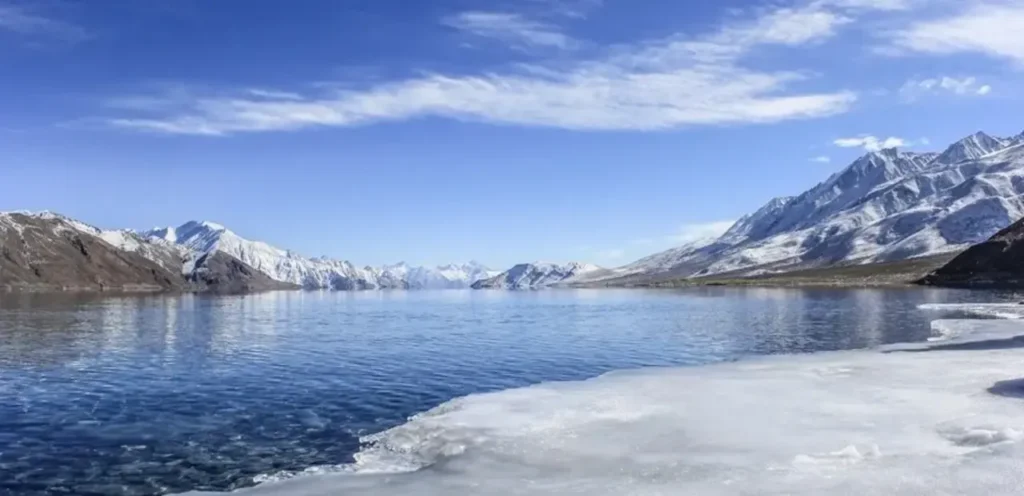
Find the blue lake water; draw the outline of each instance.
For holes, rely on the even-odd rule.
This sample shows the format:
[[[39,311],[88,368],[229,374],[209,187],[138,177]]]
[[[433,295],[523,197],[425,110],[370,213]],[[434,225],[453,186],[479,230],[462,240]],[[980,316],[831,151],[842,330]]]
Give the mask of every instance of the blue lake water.
[[[866,348],[889,343],[923,341],[931,335],[929,314],[918,309],[920,304],[1007,300],[1009,295],[938,290],[809,290],[711,288],[679,291],[403,292],[346,293],[292,292],[230,297],[190,296],[108,297],[65,295],[0,295],[0,494],[162,494],[196,490],[228,490],[251,485],[263,475],[348,463],[360,448],[359,437],[400,425],[409,417],[457,397],[545,382],[584,379],[615,370],[660,366],[699,365],[761,355]]]

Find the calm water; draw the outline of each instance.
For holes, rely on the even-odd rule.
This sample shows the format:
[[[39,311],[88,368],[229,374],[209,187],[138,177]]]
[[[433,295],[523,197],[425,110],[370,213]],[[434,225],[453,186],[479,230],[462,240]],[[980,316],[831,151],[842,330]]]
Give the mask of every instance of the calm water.
[[[406,418],[458,396],[550,381],[584,379],[612,370],[653,366],[696,365],[757,355],[857,348],[927,339],[932,316],[916,308],[919,304],[1000,300],[1009,296],[936,290],[779,290],[715,288],[675,292],[615,291],[319,293],[281,293],[236,297],[175,296],[114,298],[76,296],[0,295],[0,494],[162,494],[198,489],[226,490],[249,485],[260,475],[349,462],[359,447],[358,437],[403,423]]]

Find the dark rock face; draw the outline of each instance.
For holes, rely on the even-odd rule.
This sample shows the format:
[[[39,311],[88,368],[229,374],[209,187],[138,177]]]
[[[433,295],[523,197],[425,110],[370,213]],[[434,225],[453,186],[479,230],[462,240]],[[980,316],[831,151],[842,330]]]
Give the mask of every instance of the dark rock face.
[[[185,289],[185,281],[177,274],[138,254],[117,249],[97,237],[65,227],[62,221],[18,214],[9,214],[17,224],[18,229],[11,228],[0,231],[0,290],[17,291],[109,291],[152,292]]]
[[[1020,220],[1009,227],[999,232],[988,240],[970,248],[941,268],[922,279],[921,284],[939,286],[977,288],[1024,288],[1024,220]]]
[[[187,276],[192,290],[225,294],[232,294],[252,292],[276,290],[299,289],[298,286],[273,280],[236,258],[222,252],[216,252],[202,256],[197,260],[195,270]]]

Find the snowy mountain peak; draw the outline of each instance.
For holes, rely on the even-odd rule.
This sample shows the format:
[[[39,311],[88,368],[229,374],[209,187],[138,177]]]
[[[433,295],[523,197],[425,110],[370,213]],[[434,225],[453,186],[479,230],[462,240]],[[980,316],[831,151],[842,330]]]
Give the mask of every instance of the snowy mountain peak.
[[[216,231],[227,231],[226,227],[220,224],[214,222],[206,221],[198,222],[199,226],[208,229]]]
[[[934,160],[935,164],[947,165],[951,165],[968,160],[973,160],[992,153],[1006,147],[1008,143],[1002,140],[994,138],[983,132],[977,132],[956,142],[951,145]]]
[[[178,237],[176,228],[172,227],[165,227],[161,228],[156,228],[140,233],[143,237],[160,239],[172,243],[177,243]]]

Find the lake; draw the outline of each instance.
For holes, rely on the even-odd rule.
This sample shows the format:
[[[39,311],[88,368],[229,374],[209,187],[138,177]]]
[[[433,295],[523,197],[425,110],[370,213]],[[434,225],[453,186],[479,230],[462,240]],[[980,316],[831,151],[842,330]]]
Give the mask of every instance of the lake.
[[[232,297],[192,296],[101,297],[86,295],[0,295],[0,494],[171,494],[195,490],[226,491],[316,467],[349,465],[361,448],[360,438],[401,425],[410,417],[459,397],[556,381],[576,381],[623,369],[714,364],[759,356],[870,348],[892,343],[925,341],[932,335],[930,314],[919,305],[1008,300],[1010,295],[930,289],[857,290],[705,288],[676,291],[606,290],[559,290],[528,292],[286,292]]]

